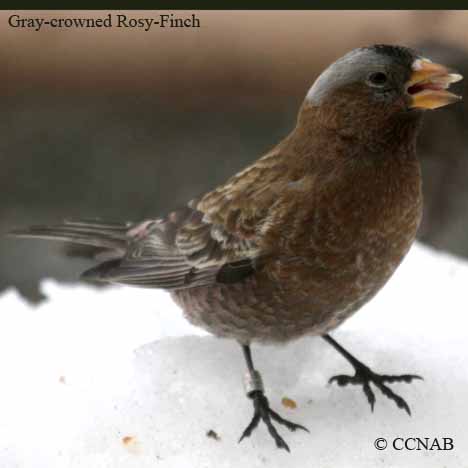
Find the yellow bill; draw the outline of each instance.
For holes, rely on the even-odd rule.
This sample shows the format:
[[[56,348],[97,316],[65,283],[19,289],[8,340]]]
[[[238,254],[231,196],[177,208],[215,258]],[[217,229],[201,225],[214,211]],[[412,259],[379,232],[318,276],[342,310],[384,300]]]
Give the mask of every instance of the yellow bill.
[[[411,99],[410,108],[423,109],[435,109],[461,100],[461,97],[448,91],[450,85],[463,79],[462,75],[456,73],[442,65],[434,63],[424,58],[419,58],[413,62],[412,67],[413,71],[409,80],[406,85],[406,90]]]

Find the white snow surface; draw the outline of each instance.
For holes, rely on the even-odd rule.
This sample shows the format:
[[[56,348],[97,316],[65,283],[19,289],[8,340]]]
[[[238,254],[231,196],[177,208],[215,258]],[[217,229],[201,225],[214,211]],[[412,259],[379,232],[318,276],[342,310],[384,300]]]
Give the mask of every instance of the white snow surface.
[[[360,387],[327,385],[328,378],[335,374],[352,373],[352,368],[331,346],[318,337],[305,338],[285,346],[253,346],[254,361],[263,376],[270,405],[288,419],[307,426],[311,432],[290,432],[284,427],[276,426],[291,448],[291,454],[277,449],[263,425],[239,445],[237,440],[253,414],[251,402],[245,397],[242,383],[245,367],[240,347],[233,341],[217,339],[187,323],[166,292],[122,287],[99,289],[86,285],[63,285],[47,279],[41,287],[49,299],[36,308],[29,305],[12,289],[0,296],[0,468],[41,468],[214,467],[363,468],[390,467],[459,468],[468,467],[468,347],[467,343],[468,263],[416,244],[392,279],[376,298],[332,334],[343,346],[378,373],[421,373],[425,381],[391,384],[392,389],[406,399],[412,410],[411,418],[375,388],[376,404],[373,414]],[[394,437],[453,438],[454,450],[396,450],[391,447]],[[379,451],[374,446],[375,438],[387,438],[389,448]],[[297,402],[294,410],[281,404],[285,396]],[[217,432],[219,440],[206,436],[209,429]]]

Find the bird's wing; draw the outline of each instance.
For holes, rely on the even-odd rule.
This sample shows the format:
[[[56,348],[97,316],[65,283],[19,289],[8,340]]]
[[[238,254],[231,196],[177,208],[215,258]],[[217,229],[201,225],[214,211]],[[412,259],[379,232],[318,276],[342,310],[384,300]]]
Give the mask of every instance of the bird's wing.
[[[127,249],[123,257],[104,262],[83,274],[84,278],[127,284],[166,289],[177,289],[210,284],[217,282],[232,282],[239,281],[252,273],[259,255],[259,250],[254,238],[248,238],[226,231],[223,226],[209,222],[203,213],[196,208],[197,202],[192,202],[189,206],[170,213],[167,217],[150,220],[134,225],[127,231]]]
[[[270,226],[275,205],[282,202],[291,180],[298,176],[288,173],[289,169],[277,152],[272,152],[230,179],[224,184],[200,199],[191,201],[186,207],[171,213],[166,217],[141,223],[128,231],[129,242],[126,255],[122,259],[106,262],[87,272],[85,276],[113,282],[168,289],[179,289],[217,283],[231,283],[243,280],[260,267],[271,252],[269,245],[265,240]]]
[[[108,249],[108,260],[85,272],[83,276],[90,279],[149,287],[169,289],[177,289],[217,283],[230,283],[240,281],[252,274],[271,252],[266,239],[273,219],[270,213],[284,198],[290,188],[291,180],[295,180],[295,174],[288,174],[286,178],[287,166],[271,153],[232,178],[224,185],[163,218],[148,220],[137,224],[127,223],[123,225],[104,224],[96,222],[69,222],[57,226],[33,227],[16,233],[23,236],[51,238]]]
[[[195,207],[196,203],[192,201],[191,205],[175,211],[163,218],[152,219],[139,223],[109,223],[96,220],[67,220],[60,224],[33,226],[13,231],[9,234],[16,237],[49,239],[67,242],[80,254],[79,246],[84,246],[86,256],[92,256],[104,262],[83,273],[84,278],[102,281],[168,289],[184,288],[219,282],[225,283],[238,281],[252,273],[258,257],[255,241],[241,238],[227,232],[220,226],[204,221],[204,214]]]

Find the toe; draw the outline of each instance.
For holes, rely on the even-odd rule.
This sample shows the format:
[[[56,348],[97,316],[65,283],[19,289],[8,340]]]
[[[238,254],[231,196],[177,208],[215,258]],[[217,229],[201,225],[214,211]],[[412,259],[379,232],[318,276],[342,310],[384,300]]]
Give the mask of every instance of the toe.
[[[290,452],[289,446],[287,444],[282,437],[281,437],[272,423],[269,417],[268,416],[264,418],[262,416],[262,419],[266,425],[269,432],[275,441],[278,448],[284,449],[289,452]]]
[[[363,383],[363,390],[369,403],[371,407],[371,410],[373,413],[374,409],[376,399],[375,396],[368,382],[366,381],[364,382]]]
[[[378,383],[376,382],[375,384],[386,397],[394,401],[399,408],[405,410],[410,417],[411,415],[411,411],[409,407],[409,406],[404,399],[395,393],[388,387],[382,384],[383,383]]]
[[[254,416],[249,424],[243,432],[238,442],[239,443],[245,438],[250,436],[255,428],[257,427],[260,420],[260,415],[257,413],[255,413]]]
[[[390,383],[401,382],[410,383],[414,380],[424,380],[422,376],[417,375],[413,374],[404,374],[402,375],[383,375],[379,376],[379,380],[383,383]]]
[[[343,375],[336,375],[332,377],[331,377],[328,382],[330,384],[335,383],[339,386],[345,386],[349,384],[355,384],[357,383],[354,377],[355,376]]]
[[[310,432],[307,428],[301,425],[292,422],[287,420],[282,417],[277,413],[274,411],[270,409],[269,412],[271,419],[283,425],[293,432],[298,429],[303,430],[307,432]]]

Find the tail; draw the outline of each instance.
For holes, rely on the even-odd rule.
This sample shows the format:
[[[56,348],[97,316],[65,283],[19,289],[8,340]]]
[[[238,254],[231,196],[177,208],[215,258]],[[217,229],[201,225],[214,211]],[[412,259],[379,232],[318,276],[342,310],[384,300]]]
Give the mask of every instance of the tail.
[[[133,225],[133,223],[106,223],[94,220],[88,221],[89,220],[77,221],[66,220],[61,224],[47,226],[41,225],[28,227],[28,228],[11,231],[9,235],[22,238],[34,238],[47,239],[68,242],[75,244],[95,247],[101,250],[107,251],[110,257],[121,257],[126,253],[128,239],[127,232]]]

